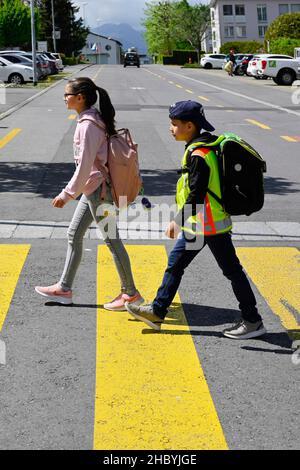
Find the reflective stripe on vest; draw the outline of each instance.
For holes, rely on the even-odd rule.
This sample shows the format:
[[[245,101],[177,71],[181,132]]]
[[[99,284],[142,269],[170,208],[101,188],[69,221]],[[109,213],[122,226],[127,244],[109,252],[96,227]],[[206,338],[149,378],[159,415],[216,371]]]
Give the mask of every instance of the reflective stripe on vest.
[[[232,222],[230,216],[224,210],[223,206],[210,195],[206,194],[204,202],[199,212],[194,216],[190,216],[182,228],[182,230],[198,235],[214,235],[227,232],[232,229]],[[200,158],[204,158],[210,169],[210,174],[208,188],[221,198],[221,193],[217,159],[215,152],[208,148],[198,148],[195,153]],[[190,193],[189,182],[189,176],[188,172],[183,172],[177,184],[176,202],[178,206],[178,210],[182,209]],[[187,170],[187,158],[190,152],[192,153],[195,148],[200,147],[202,142],[194,142],[185,151],[182,161],[182,170]]]

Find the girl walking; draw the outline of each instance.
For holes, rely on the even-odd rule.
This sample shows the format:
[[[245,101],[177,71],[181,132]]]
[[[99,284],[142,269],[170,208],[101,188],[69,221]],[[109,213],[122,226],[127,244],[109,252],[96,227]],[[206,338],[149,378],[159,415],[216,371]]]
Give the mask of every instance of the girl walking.
[[[110,188],[105,179],[107,172],[107,137],[116,133],[114,117],[115,111],[108,94],[103,88],[97,87],[90,78],[80,77],[68,81],[65,88],[64,99],[68,110],[75,110],[78,114],[78,120],[74,138],[74,156],[76,169],[70,181],[60,194],[53,199],[52,205],[57,208],[63,208],[68,201],[76,198],[82,193],[68,230],[68,246],[64,269],[59,282],[47,287],[36,286],[34,291],[52,301],[63,304],[72,304],[72,285],[82,257],[83,237],[93,220],[97,223],[105,241],[112,254],[121,284],[121,292],[115,299],[104,305],[105,310],[120,311],[125,310],[125,302],[137,304],[141,304],[143,299],[135,286],[132,274],[129,257],[119,236],[115,217],[108,217],[104,207],[108,204],[113,204]],[[99,106],[100,112],[93,106],[97,101],[97,93],[99,98]]]

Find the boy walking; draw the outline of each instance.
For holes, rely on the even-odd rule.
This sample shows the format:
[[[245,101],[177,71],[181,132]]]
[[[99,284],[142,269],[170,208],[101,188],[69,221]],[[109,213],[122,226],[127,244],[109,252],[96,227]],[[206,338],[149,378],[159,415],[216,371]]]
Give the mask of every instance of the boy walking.
[[[211,148],[201,146],[215,141],[217,137],[210,134],[215,129],[205,118],[203,107],[200,103],[191,100],[177,102],[169,108],[169,116],[171,120],[170,130],[175,140],[186,142],[185,151],[182,162],[181,176],[177,184],[176,200],[178,208],[178,212],[174,220],[170,222],[166,232],[168,237],[174,239],[178,238],[174,247],[169,256],[168,265],[164,275],[162,283],[158,290],[155,298],[151,304],[142,306],[125,303],[126,309],[137,319],[142,321],[155,330],[160,330],[168,309],[179,287],[184,271],[200,251],[207,245],[211,251],[225,277],[230,280],[234,294],[239,303],[239,307],[241,311],[241,320],[233,326],[223,331],[224,336],[235,339],[245,339],[257,337],[266,333],[261,317],[256,309],[256,301],[253,291],[236,254],[231,237],[232,222],[229,214],[225,212],[223,206],[211,195],[210,191],[221,198],[221,188],[216,154]]]

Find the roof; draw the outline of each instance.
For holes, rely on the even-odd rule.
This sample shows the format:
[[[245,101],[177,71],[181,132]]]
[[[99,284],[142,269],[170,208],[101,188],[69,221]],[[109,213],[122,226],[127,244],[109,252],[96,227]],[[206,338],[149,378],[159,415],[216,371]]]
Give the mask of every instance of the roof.
[[[95,33],[91,31],[88,33],[91,34],[100,38],[102,38],[113,41],[117,43],[121,46],[124,45],[119,41],[118,40],[111,38],[113,37],[109,37]]]

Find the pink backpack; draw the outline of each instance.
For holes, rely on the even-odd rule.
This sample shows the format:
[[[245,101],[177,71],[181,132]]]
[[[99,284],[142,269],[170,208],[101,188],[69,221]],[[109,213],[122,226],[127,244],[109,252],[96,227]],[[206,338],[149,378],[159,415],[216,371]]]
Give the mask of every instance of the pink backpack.
[[[116,134],[107,137],[108,149],[108,157],[107,162],[108,170],[107,179],[110,183],[111,187],[112,195],[115,205],[119,208],[125,208],[135,200],[141,190],[143,182],[140,173],[138,159],[137,144],[133,141],[128,129],[118,129]],[[83,119],[85,120],[89,120],[95,124],[100,128],[105,130],[105,126],[93,119]]]

